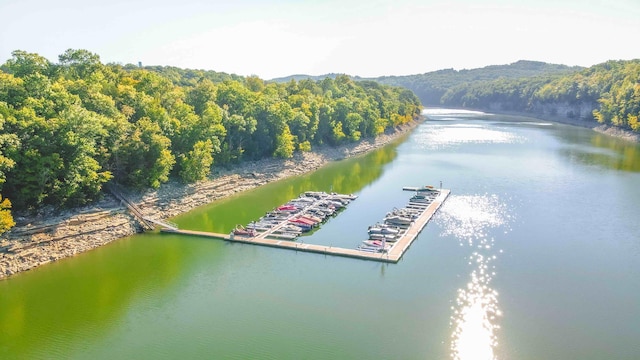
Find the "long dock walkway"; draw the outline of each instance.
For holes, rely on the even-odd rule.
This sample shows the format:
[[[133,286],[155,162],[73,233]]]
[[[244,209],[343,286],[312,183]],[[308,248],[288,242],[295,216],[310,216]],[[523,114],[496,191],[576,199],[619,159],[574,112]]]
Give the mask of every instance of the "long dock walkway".
[[[397,263],[422,230],[427,224],[449,195],[450,190],[446,189],[441,189],[439,194],[407,229],[401,238],[396,241],[388,252],[384,253],[376,253],[359,250],[321,245],[303,243],[292,241],[271,239],[260,237],[231,236],[226,234],[188,230],[164,228],[162,232],[222,239],[227,241],[241,243],[259,245],[315,253],[371,260],[392,263]]]
[[[143,214],[140,208],[128,199],[119,188],[119,187],[114,184],[109,185],[105,188],[126,206],[134,217],[139,223],[144,230],[153,230],[155,226],[153,222],[149,221]]]

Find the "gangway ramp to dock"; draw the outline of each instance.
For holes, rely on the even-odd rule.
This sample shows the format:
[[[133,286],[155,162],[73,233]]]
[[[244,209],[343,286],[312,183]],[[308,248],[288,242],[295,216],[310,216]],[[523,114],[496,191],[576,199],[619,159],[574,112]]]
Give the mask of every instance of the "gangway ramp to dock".
[[[131,213],[138,221],[144,230],[151,230],[155,229],[156,225],[166,229],[177,230],[178,226],[171,222],[164,220],[158,220],[144,215],[142,211],[136,204],[129,200],[117,186],[112,184],[106,188],[110,192],[128,208]]]
[[[178,230],[178,225],[174,223],[170,222],[166,220],[159,220],[148,217],[143,217],[143,219],[147,222],[152,223],[166,229],[174,230]]]
[[[390,250],[385,253],[370,252],[357,249],[344,248],[276,239],[271,239],[264,236],[246,236],[216,233],[211,232],[164,228],[160,230],[165,233],[171,233],[212,238],[225,240],[231,242],[266,246],[284,249],[347,257],[391,263],[395,263],[399,262],[405,252],[441,206],[449,195],[450,190],[445,189],[441,189],[438,196],[432,201],[413,223],[409,225],[407,229],[404,233],[393,245]]]

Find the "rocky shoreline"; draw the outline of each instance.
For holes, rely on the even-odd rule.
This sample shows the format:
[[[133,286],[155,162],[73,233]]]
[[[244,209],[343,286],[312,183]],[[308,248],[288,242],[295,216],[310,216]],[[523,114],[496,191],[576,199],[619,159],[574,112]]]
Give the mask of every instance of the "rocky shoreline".
[[[44,211],[34,216],[25,217],[16,216],[17,225],[10,231],[0,236],[0,279],[55,261],[93,249],[113,241],[139,232],[141,228],[127,208],[111,195],[105,195],[101,201],[86,207],[60,212]],[[416,122],[397,128],[393,132],[383,134],[374,139],[337,147],[320,146],[312,152],[296,153],[292,159],[264,159],[259,161],[243,163],[231,169],[215,168],[208,180],[194,184],[186,185],[179,182],[170,182],[162,185],[159,189],[136,194],[127,194],[128,198],[136,204],[146,216],[160,220],[170,218],[214,201],[270,182],[313,171],[330,162],[363,154],[380,147],[408,133],[421,122]]]
[[[16,216],[17,225],[10,231],[0,236],[0,280],[9,276],[47,263],[78,254],[141,231],[140,226],[124,205],[110,195],[106,195],[102,200],[90,206],[62,212],[44,211],[34,216],[24,217]],[[195,184],[186,185],[175,181],[164,184],[157,190],[134,194],[127,194],[128,198],[141,208],[145,215],[160,220],[170,218],[227,196],[263,185],[270,182],[316,170],[329,162],[363,154],[380,147],[409,132],[421,122],[415,122],[373,139],[338,147],[319,147],[312,152],[296,153],[292,159],[265,159],[253,162],[246,162],[231,169],[215,168],[209,179]],[[590,128],[596,131],[631,141],[640,142],[640,135],[622,129],[590,122],[524,113],[499,112],[506,115],[524,116]]]
[[[640,134],[622,128],[604,124],[579,118],[570,118],[556,115],[532,113],[528,112],[481,110],[477,110],[489,113],[526,117],[542,120],[582,127],[591,129],[597,132],[629,141],[633,142],[640,143]]]

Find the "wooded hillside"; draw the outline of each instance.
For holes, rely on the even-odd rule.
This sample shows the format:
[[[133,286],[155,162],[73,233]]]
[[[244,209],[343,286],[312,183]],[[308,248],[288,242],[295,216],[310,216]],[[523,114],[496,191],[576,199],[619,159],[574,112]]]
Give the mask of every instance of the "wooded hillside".
[[[145,67],[101,63],[99,56],[88,51],[71,49],[59,56],[58,63],[53,63],[39,55],[22,51],[13,51],[12,58],[0,67],[0,190],[4,199],[10,199],[15,208],[27,209],[49,204],[57,206],[74,206],[88,203],[99,197],[104,184],[110,181],[133,187],[157,187],[173,175],[189,183],[205,178],[213,164],[233,164],[244,160],[268,157],[291,157],[294,151],[307,151],[319,144],[335,145],[377,135],[392,127],[415,120],[420,115],[421,103],[411,91],[370,81],[357,82],[344,75],[319,81],[303,80],[280,84],[268,83],[257,77],[243,77],[210,71],[190,70],[171,67]],[[7,201],[0,203],[0,213],[11,206]]]
[[[441,97],[441,105],[482,109],[519,111],[542,114],[549,110],[554,115],[587,120],[596,120],[601,123],[616,126],[640,133],[638,118],[640,111],[640,60],[610,61],[567,75],[551,75],[514,79],[500,79],[456,86]],[[565,109],[563,113],[559,113],[558,108]],[[581,107],[587,111],[580,111]]]
[[[508,65],[493,65],[476,69],[466,69],[462,70],[446,69],[416,75],[400,76],[385,76],[375,79],[380,83],[404,87],[413,91],[425,105],[440,105],[442,96],[451,89],[461,86],[469,86],[479,82],[483,82],[501,79],[505,80],[510,79],[530,78],[538,76],[565,75],[581,70],[583,68],[533,61],[522,60]]]

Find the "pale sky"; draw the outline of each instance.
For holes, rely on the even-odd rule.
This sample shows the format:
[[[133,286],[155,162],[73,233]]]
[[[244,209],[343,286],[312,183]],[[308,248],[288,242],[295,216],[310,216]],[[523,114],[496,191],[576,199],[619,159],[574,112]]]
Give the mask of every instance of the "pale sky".
[[[448,68],[467,69],[510,63],[520,60],[532,60],[571,65],[589,66],[609,60],[640,58],[640,0],[330,0],[324,1],[262,0],[0,0],[0,63],[4,63],[16,49],[39,54],[54,62],[67,48],[86,49],[99,55],[103,63],[170,65],[184,68],[212,70],[243,75],[257,75],[264,79],[296,74],[319,75],[329,73],[343,73],[368,77],[417,74]]]

